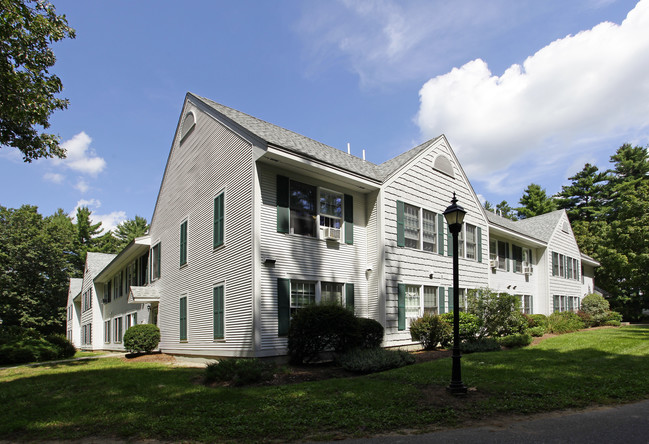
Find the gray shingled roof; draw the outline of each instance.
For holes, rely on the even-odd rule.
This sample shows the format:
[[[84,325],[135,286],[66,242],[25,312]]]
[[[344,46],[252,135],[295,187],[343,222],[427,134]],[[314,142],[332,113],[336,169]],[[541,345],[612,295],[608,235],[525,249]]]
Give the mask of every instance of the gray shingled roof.
[[[383,182],[409,161],[421,152],[435,140],[428,141],[402,154],[379,165],[348,154],[343,151],[270,123],[202,97],[189,93],[193,97],[201,101],[236,124],[270,144],[285,149],[301,156],[313,159],[345,170],[378,182]]]
[[[96,276],[104,268],[118,255],[114,254],[111,254],[92,252],[88,252],[86,261],[87,261],[89,271],[92,276]]]
[[[69,289],[69,294],[71,294],[73,298],[78,295],[81,291],[83,283],[83,279],[81,278],[70,278]]]
[[[485,211],[489,223],[527,236],[548,243],[557,225],[565,210],[558,210],[553,212],[530,218],[514,221],[500,216],[490,211]]]

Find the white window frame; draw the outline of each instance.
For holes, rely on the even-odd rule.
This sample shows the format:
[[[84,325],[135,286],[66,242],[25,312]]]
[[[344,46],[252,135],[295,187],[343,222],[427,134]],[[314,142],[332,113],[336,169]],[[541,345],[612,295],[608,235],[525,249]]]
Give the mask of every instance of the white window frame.
[[[325,232],[328,229],[333,229],[338,230],[339,236],[342,232],[344,212],[344,193],[337,192],[326,188],[317,187],[317,202],[318,200],[317,212],[319,220],[318,225],[319,234],[321,239],[326,239]],[[324,195],[330,195],[340,199],[340,216],[322,211],[323,207],[323,200]]]
[[[429,286],[423,285],[423,298],[422,305],[424,313],[436,314],[435,315],[439,314],[439,301],[438,303],[439,295],[439,291],[437,286]],[[426,306],[426,297],[428,292],[432,291],[432,298],[433,304]]]
[[[291,316],[300,309],[317,303],[316,297],[316,293],[318,286],[316,281],[306,280],[298,280],[290,279],[290,308]],[[309,287],[313,286],[313,291],[305,291],[307,286]],[[313,301],[305,303],[304,294],[309,299]],[[298,297],[302,295],[302,299]]]
[[[405,284],[405,316],[407,324],[406,328],[409,328],[411,322],[421,316],[423,300],[422,289],[422,285],[417,285]]]
[[[477,260],[477,251],[478,247],[477,238],[477,227],[471,224],[464,224],[466,232],[465,241],[466,246],[465,251],[466,253],[464,257],[471,260]],[[472,231],[473,242],[470,242],[469,237],[469,231]],[[472,258],[469,254],[471,245],[473,252]]]
[[[403,221],[404,221],[403,226],[404,239],[405,247],[417,249],[421,249],[421,209],[413,205],[404,202]]]
[[[437,253],[438,249],[437,242],[438,235],[437,218],[437,214],[431,211],[422,208],[421,221],[422,227],[421,231],[422,239],[422,249],[425,251],[429,251]],[[427,214],[432,218],[426,218]]]

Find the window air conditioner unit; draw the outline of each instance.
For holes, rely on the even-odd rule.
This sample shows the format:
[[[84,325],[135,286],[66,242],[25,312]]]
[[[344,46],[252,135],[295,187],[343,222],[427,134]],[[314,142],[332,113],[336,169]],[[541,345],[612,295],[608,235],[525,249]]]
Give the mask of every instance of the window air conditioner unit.
[[[528,263],[524,263],[523,266],[523,272],[525,275],[529,275],[532,274],[533,269],[532,265]]]
[[[341,237],[341,231],[339,228],[327,227],[323,227],[323,235],[324,239],[329,240],[331,240],[340,241]]]
[[[498,260],[490,260],[490,267],[493,268],[498,268],[499,262],[498,264]]]

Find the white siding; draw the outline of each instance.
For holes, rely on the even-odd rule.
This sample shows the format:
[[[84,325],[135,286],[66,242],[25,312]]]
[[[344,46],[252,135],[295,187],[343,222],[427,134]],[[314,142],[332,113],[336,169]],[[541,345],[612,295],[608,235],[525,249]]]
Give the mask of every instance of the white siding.
[[[188,102],[182,116],[192,109],[196,116],[196,128],[180,143],[175,141],[168,161],[151,227],[151,247],[161,241],[161,278],[152,283],[160,293],[159,319],[161,337],[160,350],[168,352],[203,355],[251,355],[253,346],[252,315],[253,286],[252,185],[252,145],[190,102]],[[218,284],[225,285],[225,341],[213,340],[213,287]],[[214,198],[221,192],[225,192],[225,244],[213,249]],[[183,220],[188,220],[188,245],[187,264],[181,267],[179,257],[180,225]],[[179,341],[179,299],[182,295],[187,297],[187,342]]]
[[[397,200],[440,214],[451,204],[451,200],[454,191],[460,204],[467,212],[464,222],[482,228],[482,263],[472,260],[460,258],[459,265],[460,288],[475,288],[486,287],[488,283],[488,236],[487,224],[480,204],[454,157],[444,142],[438,141],[424,153],[422,157],[387,183],[384,188],[385,254],[386,345],[411,344],[410,334],[408,330],[398,331],[398,283],[435,286],[447,288],[452,286],[452,258],[446,254],[442,255],[432,252],[397,246],[397,223],[396,204]],[[454,170],[455,179],[432,168],[434,160],[441,153],[450,160]],[[444,222],[444,232],[447,233],[447,226]],[[443,239],[447,247],[447,235]],[[432,272],[433,279],[428,278]]]
[[[367,303],[367,240],[366,199],[365,195],[343,188],[336,184],[325,182],[316,178],[303,176],[287,170],[278,169],[262,164],[258,164],[258,172],[261,191],[260,252],[262,261],[266,258],[276,259],[275,265],[261,266],[261,341],[263,350],[286,350],[287,338],[278,336],[277,278],[346,283],[353,283],[355,291],[355,313],[363,317],[369,309]],[[346,244],[343,237],[340,242],[330,242],[305,236],[277,233],[276,178],[278,174],[295,180],[353,196],[354,236],[352,245]]]
[[[548,244],[547,250],[548,270],[547,270],[549,294],[547,306],[543,308],[543,313],[551,314],[553,311],[553,295],[559,295],[583,298],[581,279],[577,280],[573,279],[563,278],[559,276],[552,276],[552,251],[578,260],[581,266],[581,255],[565,212],[557,224]],[[563,231],[564,223],[568,224],[569,232]]]

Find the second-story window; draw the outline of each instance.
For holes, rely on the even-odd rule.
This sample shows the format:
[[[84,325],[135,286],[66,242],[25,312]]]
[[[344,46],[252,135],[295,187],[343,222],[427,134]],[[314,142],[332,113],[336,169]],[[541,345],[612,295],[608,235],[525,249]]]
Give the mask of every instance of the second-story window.
[[[180,226],[180,266],[187,264],[187,250],[188,222],[186,219]]]
[[[316,206],[317,188],[297,181],[290,181],[290,225],[291,233],[296,234],[304,235],[312,237],[316,237],[316,221],[317,213]]]
[[[413,248],[419,248],[420,244],[420,235],[419,212],[419,208],[408,204],[404,204],[404,224],[405,246]]]
[[[320,226],[323,231],[323,237],[340,238],[340,230],[342,225],[343,209],[343,194],[323,189],[320,189]]]
[[[160,278],[161,274],[161,244],[157,243],[151,250],[151,279],[152,281]]]
[[[436,214],[430,211],[424,209],[422,212],[422,227],[423,249],[427,251],[437,252],[437,241],[436,218]]]
[[[476,227],[470,224],[466,224],[466,258],[475,260],[477,257],[477,244]]]

